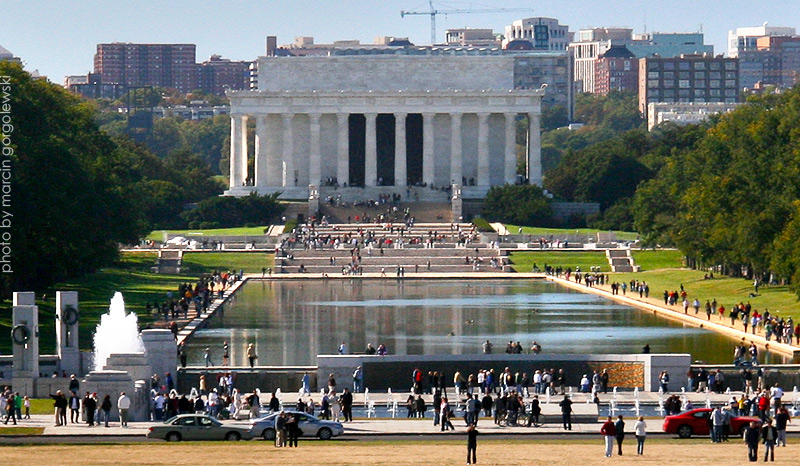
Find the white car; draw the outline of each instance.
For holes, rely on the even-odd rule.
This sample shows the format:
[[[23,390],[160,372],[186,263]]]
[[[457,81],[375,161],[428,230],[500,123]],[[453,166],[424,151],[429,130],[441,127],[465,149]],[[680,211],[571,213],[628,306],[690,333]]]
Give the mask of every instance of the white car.
[[[298,425],[301,431],[301,436],[310,437],[317,437],[323,440],[342,435],[344,431],[343,425],[338,422],[321,420],[312,415],[296,411],[285,411],[285,413],[298,419]],[[275,420],[277,413],[262,418],[256,419],[250,422],[250,431],[254,437],[259,435],[266,440],[275,440]]]

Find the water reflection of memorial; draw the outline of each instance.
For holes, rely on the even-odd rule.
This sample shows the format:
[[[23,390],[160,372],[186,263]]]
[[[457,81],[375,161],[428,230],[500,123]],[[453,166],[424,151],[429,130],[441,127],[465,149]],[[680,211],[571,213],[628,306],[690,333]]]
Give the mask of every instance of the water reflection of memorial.
[[[547,354],[637,353],[648,343],[654,353],[690,353],[695,360],[729,364],[733,341],[722,335],[663,319],[644,311],[617,304],[599,296],[572,291],[553,283],[535,280],[472,281],[387,279],[382,281],[358,280],[299,281],[256,281],[246,284],[226,306],[224,314],[215,317],[189,341],[189,365],[202,365],[202,350],[207,347],[220,355],[223,342],[228,341],[232,349],[231,365],[247,365],[245,350],[248,343],[255,343],[260,365],[316,365],[316,354],[334,354],[344,340],[350,352],[362,352],[368,343],[386,345],[391,355],[447,355],[480,354],[482,342],[488,339],[494,344],[494,352],[504,352],[507,343],[520,341],[526,351],[535,339]]]

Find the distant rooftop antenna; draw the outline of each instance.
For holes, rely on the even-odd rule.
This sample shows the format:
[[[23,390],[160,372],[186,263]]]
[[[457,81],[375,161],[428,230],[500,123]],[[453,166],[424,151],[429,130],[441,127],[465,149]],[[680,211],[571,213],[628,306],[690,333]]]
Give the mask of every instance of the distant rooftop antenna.
[[[646,4],[645,7],[643,11],[643,33],[646,34],[647,34],[647,23]]]

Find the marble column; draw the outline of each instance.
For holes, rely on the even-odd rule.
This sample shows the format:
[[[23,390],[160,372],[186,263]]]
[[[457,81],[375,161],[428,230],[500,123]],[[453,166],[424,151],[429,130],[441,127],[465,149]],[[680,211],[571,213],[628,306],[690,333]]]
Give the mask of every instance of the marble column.
[[[433,125],[435,114],[433,113],[423,113],[423,182],[428,186],[433,185],[435,180],[434,140]]]
[[[283,187],[292,187],[296,185],[295,180],[293,132],[292,124],[294,115],[292,114],[282,114],[283,138]]]
[[[462,121],[462,113],[450,113],[451,123],[451,160],[450,172],[451,184],[462,184],[462,129],[461,125]]]
[[[406,132],[406,113],[395,113],[395,154],[394,185],[398,187],[405,187],[407,184],[407,155]]]
[[[365,139],[365,186],[377,186],[377,161],[376,126],[377,113],[365,113],[366,120]]]
[[[505,130],[504,163],[504,182],[508,184],[515,184],[516,180],[516,113],[505,113]]]
[[[344,186],[345,184],[349,184],[349,114],[345,113],[338,113],[337,116],[338,131],[337,146],[337,180],[340,186]]]
[[[310,138],[309,165],[309,185],[313,185],[319,188],[321,179],[321,158],[320,135],[320,114],[309,114]]]
[[[229,159],[229,185],[231,189],[240,187],[242,186],[241,165],[240,159],[242,156],[242,140],[239,136],[241,132],[242,121],[240,115],[231,115],[231,134],[230,139],[231,143]]]
[[[283,183],[282,150],[282,126],[278,121],[278,115],[270,115],[265,118],[266,124],[266,138],[262,143],[263,148],[266,152],[266,163],[262,171],[266,171],[266,185],[270,187],[281,187]]]
[[[478,114],[478,152],[477,175],[477,184],[480,186],[490,186],[489,156],[489,130],[488,119],[491,114],[483,112]]]
[[[528,153],[528,162],[527,173],[530,184],[541,186],[543,182],[541,160],[541,145],[540,122],[540,113],[537,112],[528,114],[529,122]]]
[[[242,151],[241,152],[241,158],[239,159],[242,184],[246,184],[248,180],[248,154],[249,150],[248,139],[248,130],[247,128],[248,116],[242,116],[241,120],[240,134]]]
[[[269,169],[267,143],[268,137],[267,117],[262,115],[256,117],[255,159],[255,186],[262,187],[269,185],[268,178]]]

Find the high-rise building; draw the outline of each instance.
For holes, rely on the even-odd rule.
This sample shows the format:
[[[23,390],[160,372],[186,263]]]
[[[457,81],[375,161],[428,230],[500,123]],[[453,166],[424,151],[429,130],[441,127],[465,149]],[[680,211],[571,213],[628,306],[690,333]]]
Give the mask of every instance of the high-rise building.
[[[705,55],[682,55],[678,57],[648,57],[639,60],[639,110],[646,115],[648,110],[648,104],[662,102],[734,103],[740,101],[739,68],[738,59],[732,58],[715,57],[706,53]]]
[[[226,89],[237,90],[249,89],[250,73],[250,66],[253,62],[243,61],[232,61],[228,59],[224,59],[217,55],[212,55],[206,62],[196,64],[197,76],[197,88],[215,95],[224,96]]]
[[[498,47],[502,46],[500,37],[494,33],[492,29],[459,28],[461,29],[447,29],[445,32],[445,41],[446,45],[485,47]]]
[[[784,87],[791,87],[797,82],[800,75],[800,36],[773,36],[758,37],[756,43],[756,48],[739,52],[738,58],[740,62],[740,84],[743,88],[754,89],[757,85],[774,85]]]
[[[559,20],[552,18],[537,17],[513,21],[512,24],[505,27],[505,37],[503,41],[503,47],[507,48],[509,43],[520,40],[529,42],[534,50],[561,51],[566,51],[569,44],[572,40],[573,33],[568,31],[568,26],[559,24]]]
[[[598,57],[596,67],[595,88],[595,92],[599,94],[606,95],[612,91],[619,91],[638,92],[638,76],[639,70],[638,61],[634,55],[624,46],[620,45],[612,45],[610,49]]]
[[[703,33],[668,33],[634,34],[630,28],[593,28],[579,31],[579,41],[570,43],[569,47],[572,54],[575,86],[578,91],[592,93],[596,92],[595,78],[597,74],[596,65],[599,57],[615,45],[625,46],[636,58],[653,57],[672,57],[684,54],[713,54],[713,45],[705,45]]]
[[[756,51],[758,48],[757,42],[759,37],[772,36],[792,36],[796,34],[796,29],[793,27],[787,27],[769,26],[765,22],[763,26],[737,28],[728,32],[728,56],[733,58],[738,57],[741,52],[752,51]]]
[[[149,86],[171,88],[186,94],[197,88],[196,53],[196,44],[144,44],[122,43],[97,44],[97,51],[94,58],[94,72],[100,75],[102,82],[121,84],[128,88],[132,87]]]

